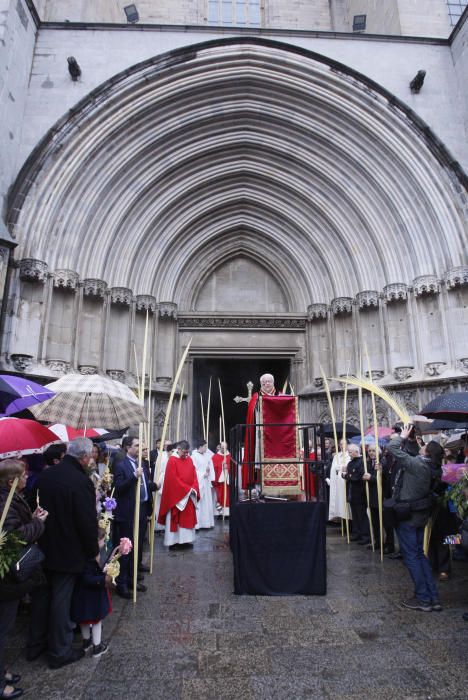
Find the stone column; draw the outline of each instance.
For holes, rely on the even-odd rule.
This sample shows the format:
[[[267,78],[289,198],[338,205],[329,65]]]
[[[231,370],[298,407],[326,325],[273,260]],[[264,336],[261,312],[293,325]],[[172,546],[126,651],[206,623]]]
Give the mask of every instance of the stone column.
[[[334,368],[331,363],[332,355],[332,341],[330,329],[329,312],[328,304],[323,303],[315,303],[308,306],[307,313],[306,333],[307,341],[308,373],[307,382],[310,383],[316,380],[321,380],[321,367],[326,374],[333,374]]]
[[[368,353],[372,369],[381,372],[386,373],[386,364],[382,341],[383,327],[380,311],[380,302],[378,290],[367,290],[358,293],[356,297],[356,307],[358,310],[357,318],[358,332],[354,345],[357,353],[362,347],[361,357],[356,358],[356,367],[358,372],[361,372],[360,362],[363,369],[367,363],[366,353]]]
[[[115,370],[128,372],[130,368],[130,352],[133,353],[133,347],[131,329],[134,324],[133,293],[131,289],[123,287],[113,287],[109,289],[109,301],[110,307],[107,333],[108,337],[106,357],[106,368],[110,370]],[[138,362],[142,363],[140,357]],[[141,365],[139,369],[141,374]]]
[[[466,339],[463,334],[457,334],[456,330],[460,324],[460,320],[466,313],[468,306],[468,266],[460,266],[449,269],[444,275],[446,295],[444,300],[444,304],[447,310],[446,315],[446,321],[449,327],[455,331],[449,334],[449,338],[451,345],[451,355],[455,363],[455,368],[465,373],[468,373],[468,349],[466,343]]]
[[[82,284],[82,296],[80,308],[77,363],[79,371],[84,374],[96,373],[101,363],[101,356],[103,325],[103,315],[104,305],[107,289],[107,282],[94,278],[86,278]]]
[[[50,280],[51,284],[47,314],[44,331],[43,356],[48,368],[57,372],[64,373],[69,370],[74,359],[73,355],[76,344],[78,312],[77,298],[79,297],[79,276],[75,271],[64,269],[54,271]]]
[[[45,317],[44,298],[47,294],[48,265],[43,261],[29,258],[21,260],[19,264],[19,297],[17,310],[12,329],[12,334],[9,351],[10,358],[16,371],[25,372],[30,366],[38,361],[41,351],[41,334]]]
[[[158,307],[159,318],[158,325],[158,336],[159,340],[157,352],[157,361],[156,365],[157,371],[157,382],[163,384],[170,384],[174,376],[176,366],[177,324],[177,304],[170,302],[159,302]]]
[[[345,343],[346,337],[346,325],[348,325],[348,332],[353,330],[353,319],[346,319],[353,313],[353,299],[350,297],[339,297],[332,300],[331,305],[331,312],[333,324],[333,338],[332,355],[335,359],[333,375],[345,375],[348,371],[353,369],[350,365],[350,347],[353,354],[354,352],[354,340],[351,334],[351,342]]]

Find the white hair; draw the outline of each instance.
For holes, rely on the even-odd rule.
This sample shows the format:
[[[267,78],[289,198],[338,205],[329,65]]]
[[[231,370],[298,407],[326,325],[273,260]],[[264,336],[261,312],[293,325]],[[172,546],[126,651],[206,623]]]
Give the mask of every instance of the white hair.
[[[262,380],[269,378],[274,381],[274,376],[272,374],[266,373],[267,374],[263,374],[260,378],[260,382],[262,382]]]
[[[348,452],[353,453],[354,453],[359,456],[360,456],[360,449],[358,445],[352,443],[348,445]]]
[[[88,438],[84,437],[80,437],[73,440],[69,442],[67,450],[67,454],[79,460],[85,456],[91,455],[93,446],[93,442]]]

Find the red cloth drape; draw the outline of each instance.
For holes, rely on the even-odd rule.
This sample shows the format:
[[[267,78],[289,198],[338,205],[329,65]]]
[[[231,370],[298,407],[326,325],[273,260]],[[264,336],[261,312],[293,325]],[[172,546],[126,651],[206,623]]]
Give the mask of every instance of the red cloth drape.
[[[197,522],[195,505],[190,497],[187,504],[182,512],[175,505],[185,497],[190,489],[194,489],[197,495],[197,500],[200,500],[199,486],[195,467],[190,457],[181,458],[173,456],[167,462],[160,508],[158,519],[159,524],[164,525],[167,513],[171,511],[171,532],[176,532],[179,526],[185,528],[190,529],[194,528]]]

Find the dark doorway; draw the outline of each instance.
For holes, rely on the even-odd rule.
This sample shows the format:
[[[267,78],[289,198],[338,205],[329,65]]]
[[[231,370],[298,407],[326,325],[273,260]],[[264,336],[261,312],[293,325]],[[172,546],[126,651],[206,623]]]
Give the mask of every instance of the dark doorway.
[[[247,407],[247,402],[237,403],[233,400],[235,396],[247,397],[247,382],[251,380],[254,384],[253,392],[258,391],[259,385],[259,377],[266,372],[274,375],[276,388],[281,391],[286,380],[290,375],[290,359],[249,358],[240,359],[194,358],[193,427],[193,439],[203,437],[200,394],[202,393],[205,413],[207,404],[210,376],[212,380],[209,428],[209,447],[214,451],[220,439],[219,432],[219,418],[221,414],[221,406],[219,397],[218,378],[220,379],[222,387],[226,427],[226,439],[229,440],[229,429],[238,424],[245,423]]]

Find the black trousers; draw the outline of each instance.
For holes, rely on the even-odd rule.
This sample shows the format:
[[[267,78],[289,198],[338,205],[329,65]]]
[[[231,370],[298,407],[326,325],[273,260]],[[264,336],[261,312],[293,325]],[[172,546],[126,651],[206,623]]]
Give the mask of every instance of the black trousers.
[[[56,660],[66,658],[70,653],[72,648],[74,624],[70,619],[71,600],[77,576],[78,574],[46,571],[47,583],[34,590],[32,596],[31,621],[27,647],[29,651],[41,650],[47,644],[49,656]]]
[[[360,501],[351,500],[350,504],[352,517],[352,527],[353,535],[356,535],[361,538],[370,538],[370,532],[366,509],[366,505]]]
[[[19,599],[17,600],[0,602],[0,693],[3,693],[4,688],[7,683],[5,681],[5,649],[8,636],[14,626],[19,603]]]
[[[116,580],[117,587],[122,589],[131,588],[133,584],[133,558],[134,556],[133,551],[128,555],[123,556],[119,559],[120,565],[120,573]],[[114,547],[118,546],[121,538],[125,537],[131,540],[133,544],[134,528],[133,521],[122,521],[120,522],[114,522],[114,528],[113,532],[114,540]],[[143,545],[146,534],[147,526],[147,520],[146,509],[142,505],[139,521],[138,563],[139,566],[142,561]]]

